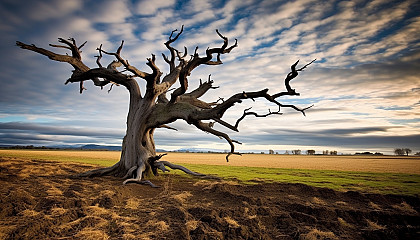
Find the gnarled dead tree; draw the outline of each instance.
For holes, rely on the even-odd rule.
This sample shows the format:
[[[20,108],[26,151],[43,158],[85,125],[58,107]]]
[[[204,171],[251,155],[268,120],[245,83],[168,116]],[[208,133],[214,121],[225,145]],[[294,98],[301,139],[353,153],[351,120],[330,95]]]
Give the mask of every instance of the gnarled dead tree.
[[[232,154],[236,154],[234,143],[239,143],[230,138],[228,134],[214,129],[214,123],[218,123],[231,130],[238,131],[238,125],[246,116],[251,115],[262,117],[280,113],[281,108],[291,108],[303,113],[307,108],[301,109],[293,105],[285,105],[275,100],[282,96],[296,96],[300,95],[290,85],[290,81],[293,79],[313,61],[297,69],[298,61],[291,66],[291,72],[286,76],[285,83],[286,91],[273,94],[269,94],[267,88],[260,91],[238,93],[225,100],[209,103],[198,99],[211,89],[215,88],[210,78],[205,82],[200,84],[198,88],[188,92],[190,74],[193,70],[202,65],[217,65],[222,64],[221,55],[230,53],[237,45],[237,39],[230,47],[228,39],[217,30],[215,31],[223,41],[221,46],[207,49],[204,56],[199,56],[196,49],[192,56],[188,56],[186,46],[182,52],[170,45],[179,38],[183,31],[183,26],[180,31],[174,30],[164,44],[170,52],[168,56],[162,54],[164,60],[169,66],[169,73],[164,76],[157,65],[155,54],[146,59],[150,72],[143,71],[130,64],[122,55],[124,40],[115,52],[104,51],[102,45],[98,47],[97,68],[90,68],[82,62],[81,49],[86,42],[78,46],[74,38],[67,39],[59,38],[60,45],[49,44],[51,47],[68,49],[72,54],[62,55],[33,45],[29,45],[18,41],[17,46],[46,56],[52,60],[71,64],[74,68],[73,73],[66,83],[80,83],[80,94],[85,90],[84,81],[92,81],[94,85],[102,88],[107,85],[114,86],[124,86],[129,92],[130,98],[126,134],[123,140],[120,161],[111,167],[98,169],[80,174],[89,177],[107,175],[113,175],[125,178],[124,183],[136,182],[155,186],[149,181],[143,179],[148,174],[157,174],[157,170],[168,171],[166,167],[173,169],[178,169],[193,175],[202,176],[183,167],[160,160],[163,155],[156,156],[153,134],[156,128],[172,128],[167,125],[177,120],[181,119],[203,131],[224,139],[230,144],[230,151],[226,159]],[[234,125],[222,120],[224,113],[235,104],[247,99],[253,99],[262,98],[277,105],[278,111],[265,114],[258,114],[247,109]],[[106,67],[102,65],[101,61],[103,54],[115,56],[115,60]],[[178,81],[180,86],[167,97],[169,89]],[[145,80],[147,89],[141,89],[137,80]]]

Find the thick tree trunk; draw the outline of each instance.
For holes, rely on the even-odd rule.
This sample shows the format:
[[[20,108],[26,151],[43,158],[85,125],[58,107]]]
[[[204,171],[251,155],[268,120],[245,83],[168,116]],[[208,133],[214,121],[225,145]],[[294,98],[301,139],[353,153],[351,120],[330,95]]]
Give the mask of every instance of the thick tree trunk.
[[[126,124],[129,126],[127,129],[126,135],[123,140],[121,157],[119,163],[120,167],[115,174],[116,175],[121,177],[126,175],[129,170],[134,168],[141,168],[145,169],[145,173],[150,173],[150,164],[148,160],[152,157],[156,156],[155,147],[153,137],[153,130],[145,130],[144,123],[136,121],[137,122],[130,124]],[[133,177],[130,173],[128,177]]]
[[[155,128],[149,129],[146,124],[152,108],[154,104],[154,99],[145,99],[140,97],[140,93],[132,89],[138,89],[136,88],[130,89],[130,98],[129,109],[127,117],[127,127],[126,134],[123,140],[120,161],[111,167],[91,171],[81,174],[81,176],[88,176],[90,177],[106,175],[112,175],[127,178],[133,178],[141,180],[144,174],[149,175],[152,171],[149,161],[149,159],[156,156],[155,146],[153,136]]]
[[[130,97],[130,104],[127,119],[127,129],[126,134],[123,140],[121,157],[119,162],[120,166],[114,175],[121,176],[140,178],[143,176],[138,176],[129,172],[135,169],[141,169],[138,174],[145,172],[146,174],[150,173],[150,168],[149,158],[156,156],[155,146],[153,137],[154,129],[148,129],[146,124],[152,108],[154,104],[154,99],[140,98],[138,94],[134,94],[132,93]]]

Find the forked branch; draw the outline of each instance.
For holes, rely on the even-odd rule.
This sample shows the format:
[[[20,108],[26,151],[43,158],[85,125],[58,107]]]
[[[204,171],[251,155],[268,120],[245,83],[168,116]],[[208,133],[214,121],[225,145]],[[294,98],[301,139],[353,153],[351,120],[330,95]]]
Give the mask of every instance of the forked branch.
[[[116,52],[113,52],[115,53],[105,51],[100,48],[98,50],[105,54],[115,56],[119,63],[120,62],[125,68],[125,69],[129,71],[135,75],[136,76],[145,79],[149,74],[146,73],[129,64],[128,60],[123,59],[121,56],[121,52],[124,44],[124,40],[122,40],[121,43]]]
[[[189,61],[185,63],[180,72],[179,77],[179,81],[181,86],[172,93],[170,103],[174,103],[177,101],[177,97],[181,96],[181,95],[185,94],[188,88],[188,76],[190,76],[192,71],[197,67],[203,64],[214,65],[222,64],[220,57],[221,54],[225,54],[231,52],[231,50],[237,47],[237,41],[235,38],[235,44],[228,48],[227,49],[228,43],[228,38],[224,36],[216,29],[217,34],[223,39],[223,45],[219,48],[208,48],[206,51],[206,56],[201,58],[197,52],[197,47],[193,56]],[[217,60],[212,62],[213,54],[217,54]]]
[[[301,71],[316,60],[314,60],[299,69],[295,69],[299,61],[298,61],[291,66],[292,71],[287,76],[285,81],[287,92],[282,92],[271,95],[268,93],[269,89],[253,92],[244,92],[233,95],[233,96],[212,108],[207,110],[202,110],[189,118],[190,123],[194,118],[194,125],[201,130],[225,139],[231,145],[231,150],[226,159],[232,154],[236,154],[234,151],[234,146],[233,142],[227,134],[220,132],[201,122],[203,120],[213,120],[221,125],[234,131],[239,131],[238,128],[241,121],[248,115],[253,115],[256,117],[266,117],[272,115],[281,115],[281,108],[291,108],[302,113],[305,117],[305,111],[314,105],[304,108],[300,108],[294,105],[286,104],[282,104],[275,99],[280,96],[288,95],[292,96],[300,94],[290,87],[290,81],[296,77],[299,71]],[[266,114],[259,114],[255,112],[249,112],[250,108],[246,109],[241,117],[236,121],[235,125],[229,124],[221,119],[226,111],[232,107],[237,103],[241,103],[244,99],[249,99],[254,100],[258,98],[263,98],[270,102],[274,103],[279,107],[278,111],[272,112],[271,110]]]
[[[292,65],[291,66],[291,72],[288,73],[285,80],[284,81],[287,92],[282,92],[272,95],[272,96],[274,99],[285,95],[294,95],[298,96],[301,94],[297,93],[296,93],[295,89],[292,89],[290,85],[290,81],[297,77],[299,71],[303,71],[306,67],[313,63],[313,62],[317,60],[315,59],[313,60],[299,69],[296,69],[296,67],[299,62],[299,60],[298,60]]]
[[[256,117],[266,117],[272,115],[281,115],[283,114],[279,110],[275,112],[271,112],[271,110],[269,110],[269,113],[261,115],[254,112],[248,112],[252,107],[245,109],[242,116],[237,120],[234,127],[237,129],[239,127],[239,123],[247,116],[250,115],[254,115]]]

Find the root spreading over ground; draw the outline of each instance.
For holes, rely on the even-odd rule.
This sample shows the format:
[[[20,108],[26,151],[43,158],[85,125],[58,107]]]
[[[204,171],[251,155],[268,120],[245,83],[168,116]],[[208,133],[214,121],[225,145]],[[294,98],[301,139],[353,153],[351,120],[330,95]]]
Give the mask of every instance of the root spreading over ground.
[[[243,185],[233,182],[196,179],[179,175],[162,175],[153,180],[160,188],[134,184],[121,185],[121,179],[112,177],[90,178],[69,178],[79,173],[96,168],[96,166],[21,159],[0,158],[0,239],[420,239],[420,199],[415,197],[372,194],[363,194],[356,192],[338,192],[324,188],[316,188],[301,184],[262,183],[254,185]]]

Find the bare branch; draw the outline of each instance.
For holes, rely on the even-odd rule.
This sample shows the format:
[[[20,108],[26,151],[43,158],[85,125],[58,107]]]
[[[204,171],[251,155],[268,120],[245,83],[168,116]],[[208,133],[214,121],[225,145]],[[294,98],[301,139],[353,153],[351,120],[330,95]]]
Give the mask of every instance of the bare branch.
[[[81,71],[85,71],[89,70],[89,67],[84,64],[81,60],[80,58],[76,58],[72,56],[58,54],[42,48],[37,47],[34,45],[28,45],[24,43],[18,41],[17,40],[16,45],[23,49],[32,50],[30,51],[36,52],[45,56],[52,60],[62,62],[66,62],[70,64],[77,70]],[[70,49],[70,46],[69,48],[66,49]]]
[[[73,73],[71,77],[67,80],[65,84],[84,81],[87,80],[93,79],[94,77],[98,81],[94,82],[96,86],[104,86],[111,82],[117,83],[126,86],[128,89],[128,83],[133,80],[128,76],[118,72],[113,71],[112,69],[100,68],[94,68],[96,69],[91,69],[85,72],[75,71]],[[97,78],[103,78],[106,80],[102,81],[101,81]]]
[[[237,129],[239,127],[239,123],[247,116],[250,115],[254,115],[256,117],[267,117],[267,116],[276,114],[277,115],[281,115],[283,114],[279,112],[281,111],[279,110],[275,112],[271,112],[271,110],[269,110],[269,113],[261,115],[258,114],[254,112],[248,112],[251,108],[252,107],[245,109],[243,114],[236,122],[234,127]]]
[[[296,70],[297,71],[303,71],[304,69],[315,61],[317,60],[315,59],[313,60],[307,64],[305,65],[301,68]]]
[[[147,88],[150,89],[154,90],[156,84],[160,83],[160,77],[162,74],[162,73],[155,63],[156,58],[154,54],[152,54],[152,58],[147,58],[148,62],[146,64],[152,69],[153,73],[148,75],[148,76],[149,77],[145,78],[147,82]]]
[[[171,97],[170,103],[175,103],[178,96],[185,94],[188,88],[188,77],[194,69],[202,64],[215,65],[221,64],[220,55],[221,54],[229,53],[233,48],[237,47],[237,40],[234,45],[228,48],[226,48],[228,45],[228,38],[223,36],[217,29],[216,32],[224,41],[223,45],[219,48],[207,48],[205,57],[199,57],[199,54],[197,53],[198,47],[196,47],[194,54],[190,60],[183,67],[180,72],[179,76],[179,80],[181,87],[174,91]],[[213,57],[213,54],[218,54],[217,61],[211,61]]]
[[[59,38],[59,42],[66,44],[68,46],[54,45],[52,47],[59,47],[72,50],[72,56],[58,54],[48,50],[38,47],[34,45],[28,45],[24,43],[17,41],[16,45],[24,49],[30,50],[38,53],[48,57],[49,59],[60,62],[66,62],[73,66],[75,70],[73,71],[73,75],[78,75],[82,73],[86,72],[91,69],[82,62],[81,57],[79,50],[75,45],[75,40],[71,38],[70,41]],[[91,75],[91,78],[83,79],[84,80],[92,80],[96,86],[103,86],[107,84],[101,81],[95,76]],[[80,84],[80,93],[82,93],[85,89],[82,82]],[[72,82],[67,80],[66,85],[68,82]],[[76,82],[80,82],[80,80]]]
[[[99,55],[95,57],[98,59],[96,61],[97,65],[101,68],[103,67],[101,63],[100,64],[100,60],[101,60],[103,56],[102,55],[102,43],[97,49],[99,53]]]
[[[76,46],[76,42],[74,38],[70,38],[67,40],[66,40],[62,38],[58,38],[60,42],[65,44],[68,45],[72,52],[72,56],[77,59],[81,60],[81,52],[80,52],[78,47]]]
[[[230,124],[220,119],[215,118],[211,119],[222,125],[234,131],[239,132],[238,127],[237,129],[237,125],[233,126]]]
[[[298,76],[298,71],[302,71],[308,66],[317,60],[315,59],[309,63],[305,65],[301,68],[300,69],[296,69],[296,67],[299,62],[299,60],[297,61],[292,65],[291,66],[291,72],[289,72],[284,82],[285,82],[285,85],[287,92],[282,92],[275,94],[272,96],[274,99],[281,96],[288,95],[294,95],[298,96],[301,94],[297,93],[296,93],[295,89],[292,89],[290,85],[290,81],[296,77]]]
[[[173,30],[170,35],[168,41],[165,42],[165,46],[167,47],[171,54],[171,58],[169,59],[163,54],[164,59],[170,66],[170,70],[171,72],[174,68],[175,70],[175,59],[178,55],[179,58],[179,53],[176,49],[169,45],[174,42],[175,42],[182,33],[184,28],[184,25],[182,25],[181,29],[177,35],[173,38],[172,37],[175,32],[177,32],[177,29]],[[187,52],[186,49],[185,52]]]
[[[99,50],[102,52],[108,55],[112,55],[116,57],[118,61],[122,63],[126,69],[135,75],[136,76],[145,79],[150,75],[140,70],[139,70],[133,66],[130,65],[127,60],[123,59],[121,56],[121,52],[123,47],[124,41],[123,39],[121,43],[121,44],[115,53],[108,52],[103,50]]]
[[[229,160],[229,156],[233,154],[237,155],[241,155],[240,153],[236,152],[235,151],[235,147],[233,142],[240,143],[237,141],[235,141],[230,138],[227,134],[216,130],[211,127],[210,124],[207,123],[207,124],[200,121],[195,121],[197,122],[193,123],[197,128],[205,132],[207,132],[214,135],[224,139],[228,142],[231,147],[230,153],[226,156],[227,163]]]
[[[202,83],[200,78],[200,84],[198,88],[187,94],[186,95],[192,96],[196,98],[198,98],[204,95],[208,90],[212,89],[216,89],[219,87],[213,87],[213,85],[211,85],[215,82],[210,78],[211,76],[210,74],[208,80],[209,81]]]
[[[84,45],[88,42],[86,41],[78,47],[79,51],[83,46],[86,46]]]
[[[87,90],[83,85],[83,81],[80,81],[79,87],[80,89],[80,94],[84,93],[83,92],[83,90]]]
[[[123,65],[122,64],[122,63],[116,60],[112,61],[107,67],[107,69],[113,70],[114,71],[118,71],[117,68]]]
[[[70,47],[61,45],[49,44],[49,46],[59,48],[64,48],[70,50],[72,50]]]
[[[162,125],[157,128],[164,128],[176,131],[178,131],[178,129],[172,127],[167,125]]]
[[[108,93],[110,93],[114,85],[117,86],[118,86],[120,85],[114,82],[111,82],[110,80],[111,85],[108,91]]]

